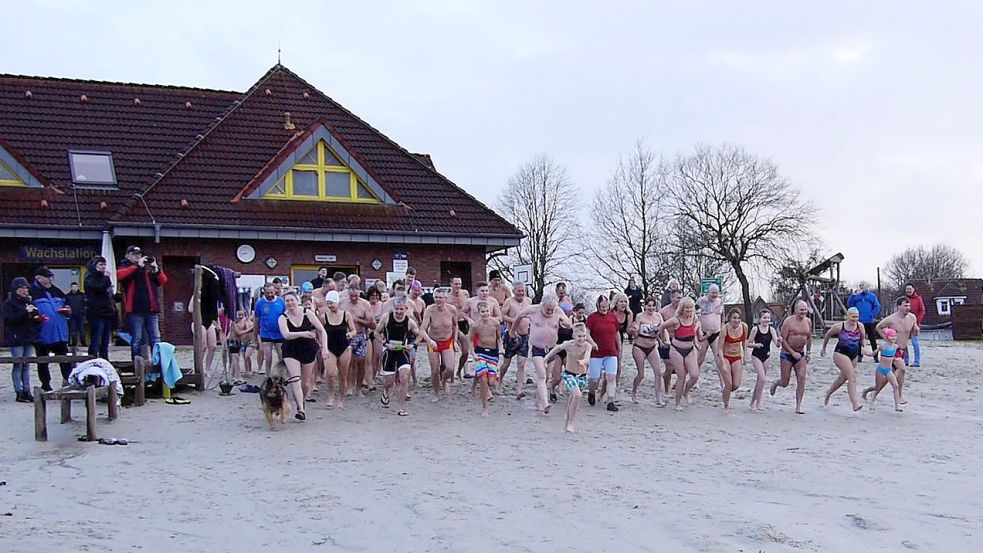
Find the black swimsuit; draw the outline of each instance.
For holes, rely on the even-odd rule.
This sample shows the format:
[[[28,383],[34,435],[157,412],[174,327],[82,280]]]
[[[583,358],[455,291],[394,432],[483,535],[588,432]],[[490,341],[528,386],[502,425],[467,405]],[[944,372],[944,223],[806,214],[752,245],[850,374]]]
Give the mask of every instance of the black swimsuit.
[[[756,347],[752,349],[752,355],[758,359],[763,363],[767,361],[770,355],[771,344],[773,337],[770,326],[768,332],[764,333],[761,332],[759,327],[756,327],[756,331],[754,341],[755,344],[761,344],[761,347]]]
[[[341,322],[336,325],[330,323],[328,313],[325,313],[325,330],[327,334],[327,343],[328,351],[339,359],[349,347],[349,341],[347,337],[348,330],[347,317],[347,312],[343,312],[343,317]]]
[[[402,321],[396,321],[394,313],[390,312],[384,330],[384,345],[388,346],[392,341],[406,346],[409,342],[410,338],[409,323],[409,315]],[[408,351],[404,350],[392,350],[387,348],[384,352],[382,374],[395,374],[401,366],[410,366]]]
[[[282,347],[282,353],[284,358],[289,358],[297,360],[302,364],[307,364],[312,363],[317,359],[318,347],[317,341],[313,338],[293,338],[284,340]],[[290,319],[286,314],[281,315],[286,321],[288,331],[293,332],[299,332],[312,331],[314,328],[308,317],[306,308],[303,313],[303,319],[299,326],[293,324]]]

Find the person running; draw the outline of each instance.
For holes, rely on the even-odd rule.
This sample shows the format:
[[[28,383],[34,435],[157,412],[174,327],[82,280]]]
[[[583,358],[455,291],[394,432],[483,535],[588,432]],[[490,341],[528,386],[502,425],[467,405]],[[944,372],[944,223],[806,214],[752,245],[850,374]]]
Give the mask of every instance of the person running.
[[[458,317],[458,342],[461,356],[460,356],[456,372],[457,377],[462,377],[470,352],[470,343],[468,339],[470,324],[468,319],[463,313],[464,308],[467,304],[470,298],[469,292],[462,288],[462,280],[458,277],[451,278],[451,290],[448,296],[447,300],[449,304],[457,309]]]
[[[573,340],[559,345],[550,351],[543,360],[546,364],[563,354],[565,358],[565,362],[562,377],[564,389],[568,396],[567,411],[565,426],[565,431],[571,433],[575,431],[574,422],[582,399],[582,395],[588,388],[588,375],[590,359],[592,348],[588,341],[588,332],[584,323],[573,323]]]
[[[721,380],[722,398],[724,410],[729,410],[731,394],[738,390],[742,381],[743,372],[746,361],[748,330],[748,325],[742,321],[741,310],[733,307],[727,314],[727,322],[722,331],[724,337],[721,350],[723,361],[719,366]]]
[[[880,345],[880,355],[878,364],[875,370],[875,382],[874,393],[871,399],[872,409],[879,392],[888,382],[892,385],[896,412],[903,412],[900,392],[900,382],[895,372],[894,365],[897,358],[902,357],[897,354],[902,349],[898,345],[898,332],[891,328],[886,328],[883,332],[883,336],[886,342]]]
[[[567,286],[565,282],[558,282],[554,288],[557,304],[565,315],[569,316],[575,304],[574,299],[567,293]]]
[[[325,307],[317,313],[323,322],[323,327],[327,335],[326,352],[324,356],[328,391],[327,407],[335,406],[335,390],[337,390],[337,407],[344,408],[344,397],[353,395],[353,388],[359,383],[351,382],[349,370],[352,354],[350,343],[356,332],[355,323],[348,313],[340,309],[340,294],[336,291],[329,291],[325,297]],[[334,385],[337,378],[337,386]]]
[[[490,295],[490,289],[487,283],[483,282],[479,282],[476,288],[476,295],[468,300],[463,306],[462,313],[468,321],[470,327],[479,316],[476,307],[478,301],[483,301],[489,304],[492,317],[498,320],[502,318],[500,305],[496,299]],[[473,374],[466,370],[465,365],[464,378],[472,378]],[[472,341],[467,343],[470,353],[474,345]]]
[[[904,359],[911,336],[917,336],[920,331],[915,315],[910,312],[910,301],[906,296],[897,300],[895,313],[883,319],[875,326],[875,332],[880,333],[881,337],[885,337],[884,331],[892,328],[896,334],[897,354],[892,363],[897,379],[900,404],[908,403],[903,396],[906,371]],[[888,382],[886,378],[873,387],[865,389],[862,395],[866,399],[871,391],[879,393]]]
[[[804,397],[808,363],[811,352],[813,327],[809,314],[809,308],[805,300],[798,300],[795,304],[795,314],[784,321],[781,330],[780,379],[771,385],[770,394],[774,396],[779,386],[786,387],[790,384],[791,374],[794,368],[796,376],[796,414],[803,414],[802,401]]]
[[[434,304],[425,308],[421,328],[436,342],[436,347],[428,349],[428,357],[431,370],[431,381],[434,393],[433,403],[439,402],[441,389],[448,398],[451,392],[450,388],[456,362],[455,355],[455,346],[458,341],[458,313],[455,307],[447,303],[447,293],[445,289],[438,288],[434,292]]]
[[[628,328],[633,323],[634,317],[629,308],[629,301],[626,295],[619,293],[615,293],[611,300],[611,306],[617,317],[619,326],[618,332],[619,336],[617,362],[617,378],[620,383],[622,369],[622,357],[623,345],[628,335]]]
[[[371,386],[367,379],[367,363],[371,356],[371,344],[369,338],[369,334],[376,324],[373,310],[369,301],[361,297],[361,281],[357,275],[350,275],[345,296],[341,298],[340,307],[347,312],[355,328],[355,335],[350,339],[351,357],[351,366],[349,372],[349,381],[362,397],[364,394],[362,390]]]
[[[926,315],[926,310],[922,296],[915,290],[914,286],[909,284],[905,288],[905,296],[910,300],[911,306],[911,313],[915,315],[917,325],[920,327]],[[910,338],[914,356],[913,361],[910,365],[912,367],[920,367],[921,353],[918,334],[913,334]],[[907,356],[904,361],[906,365],[910,362]]]
[[[715,284],[710,284],[707,295],[697,300],[696,306],[700,312],[700,321],[702,330],[707,336],[707,340],[699,342],[697,363],[701,369],[708,354],[712,353],[715,366],[719,373],[724,363],[720,353],[721,342],[718,340],[723,322],[724,306],[723,299],[720,295],[720,288]]]
[[[588,316],[586,326],[594,343],[598,346],[596,350],[592,351],[589,368],[589,382],[588,403],[593,406],[595,402],[595,396],[599,381],[603,372],[605,383],[605,387],[601,394],[601,401],[607,403],[607,411],[616,412],[620,409],[616,406],[617,392],[618,351],[620,347],[619,335],[621,327],[617,314],[611,310],[611,305],[607,296],[602,295],[597,298],[595,312]]]
[[[535,407],[541,414],[549,414],[550,406],[548,401],[546,381],[547,377],[546,354],[557,344],[557,331],[560,326],[571,326],[570,321],[557,306],[557,301],[555,297],[545,297],[540,305],[533,305],[518,315],[519,318],[528,317],[530,321],[530,331],[529,336],[536,389]]]
[[[259,334],[262,356],[258,370],[260,375],[270,373],[273,361],[273,351],[276,351],[278,357],[282,360],[282,344],[284,339],[280,332],[279,319],[285,310],[285,304],[283,298],[277,297],[273,283],[267,283],[263,289],[263,296],[258,299],[254,306],[254,317],[258,322]]]
[[[678,279],[674,278],[670,278],[667,283],[667,287],[662,294],[660,304],[660,308],[663,308],[667,306],[672,302],[674,294],[679,293],[682,297],[682,291]]]
[[[371,371],[367,370],[366,378],[370,391],[374,391],[375,387],[374,384],[379,374],[384,349],[382,337],[374,331],[375,327],[382,318],[383,314],[382,292],[377,285],[373,285],[368,289],[367,298],[372,312],[373,320],[372,330],[369,335],[372,346],[371,349]]]
[[[285,310],[278,318],[279,334],[282,338],[282,358],[285,368],[285,382],[298,410],[294,417],[301,421],[306,420],[305,399],[308,390],[303,389],[312,374],[315,361],[317,357],[319,342],[322,355],[327,355],[327,338],[323,327],[314,311],[301,308],[299,296],[295,292],[288,290],[280,300],[284,302]]]
[[[841,372],[824,395],[824,406],[828,405],[833,393],[846,383],[853,410],[858,412],[863,406],[858,397],[856,369],[862,354],[861,348],[865,345],[865,328],[859,321],[860,313],[856,307],[852,307],[847,310],[846,319],[842,322],[836,323],[825,333],[822,348],[820,353],[821,357],[825,357],[829,340],[837,335],[837,343],[833,351],[833,363]]]
[[[657,334],[661,337],[663,331],[668,331],[671,337],[670,344],[670,363],[675,369],[677,376],[675,395],[675,408],[678,412],[683,409],[681,401],[685,398],[689,403],[689,391],[699,379],[699,366],[696,362],[696,355],[692,355],[697,347],[696,343],[698,338],[704,341],[706,337],[701,328],[699,319],[696,315],[695,304],[691,298],[683,297],[680,301],[674,316],[670,318],[660,325]]]
[[[229,350],[231,357],[231,361],[234,378],[239,372],[240,368],[244,369],[244,376],[248,377],[252,376],[252,359],[251,350],[255,349],[254,337],[255,331],[255,325],[247,316],[247,312],[241,309],[236,312],[237,321],[230,328]],[[237,347],[237,351],[233,351],[233,347]]]
[[[631,277],[624,292],[625,296],[628,298],[630,311],[636,317],[643,311],[643,291],[638,286],[635,279]]]
[[[869,284],[865,281],[861,281],[858,286],[858,290],[848,297],[847,307],[857,307],[860,313],[860,322],[865,326],[865,335],[869,341],[871,348],[874,352],[874,361],[878,362],[878,355],[876,323],[877,318],[880,316],[881,306],[878,296],[869,289]]]
[[[500,271],[496,270],[492,270],[489,274],[489,294],[496,299],[500,306],[505,304],[506,301],[513,296],[513,292],[504,283]]]
[[[407,313],[409,301],[405,296],[396,296],[393,302],[391,311],[385,314],[376,327],[375,332],[382,337],[385,349],[383,357],[383,365],[380,373],[384,379],[384,390],[380,401],[384,407],[388,407],[393,393],[396,395],[397,414],[404,417],[409,415],[405,407],[410,377],[410,360],[408,351],[411,347],[411,340],[417,344],[425,342],[434,350],[437,346]]]
[[[504,380],[513,358],[517,358],[517,377],[516,394],[517,400],[525,397],[526,362],[528,357],[530,323],[527,317],[521,318],[517,316],[532,306],[532,300],[527,296],[525,283],[516,283],[514,291],[514,296],[507,299],[502,307],[502,319],[509,326],[504,338],[504,360],[501,366],[497,386],[497,393],[501,394]]]
[[[502,348],[502,335],[499,321],[491,317],[491,310],[488,302],[480,301],[475,305],[480,317],[472,323],[470,332],[475,345],[475,383],[480,386],[480,390],[482,405],[482,417],[488,417],[489,400],[492,396],[491,388],[495,383],[499,358],[499,352]]]
[[[670,350],[671,350],[667,336],[663,331],[663,337],[658,347],[659,356],[662,361],[664,366],[663,377],[664,393],[669,394],[671,387],[671,381],[672,375],[678,370],[671,362]],[[672,292],[669,303],[661,307],[659,313],[664,321],[667,321],[675,316],[683,296],[682,292],[677,289]]]
[[[748,339],[748,345],[751,350],[751,362],[757,374],[756,383],[752,395],[750,408],[755,411],[764,411],[762,403],[763,390],[766,382],[767,372],[770,368],[770,357],[771,347],[773,342],[780,351],[781,347],[781,338],[771,325],[772,315],[768,309],[764,309],[759,314],[758,324],[754,326]]]
[[[654,385],[657,407],[665,407],[662,385],[661,363],[658,350],[660,341],[658,329],[664,321],[657,308],[657,299],[651,296],[644,302],[644,310],[634,320],[628,331],[633,340],[632,356],[637,368],[637,373],[632,386],[632,402],[638,404],[637,390],[644,378],[646,360],[651,365],[655,379]]]

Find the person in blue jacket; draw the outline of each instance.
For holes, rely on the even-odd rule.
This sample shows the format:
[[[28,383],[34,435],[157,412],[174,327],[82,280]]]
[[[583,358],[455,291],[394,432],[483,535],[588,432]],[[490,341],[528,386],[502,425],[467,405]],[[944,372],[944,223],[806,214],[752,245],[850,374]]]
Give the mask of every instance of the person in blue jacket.
[[[35,271],[35,280],[30,289],[30,295],[34,304],[38,310],[46,319],[40,326],[34,346],[37,356],[42,357],[52,353],[56,355],[66,355],[68,351],[68,317],[71,313],[71,308],[67,306],[65,293],[54,285],[54,275],[52,271],[43,265]],[[51,379],[48,363],[38,363],[38,375],[44,391],[51,391]],[[67,382],[71,369],[71,363],[60,363],[64,386]]]
[[[848,308],[856,307],[860,313],[859,321],[864,325],[865,332],[869,340],[871,347],[874,352],[874,361],[878,362],[877,345],[877,338],[878,334],[875,329],[877,320],[880,317],[881,307],[879,300],[876,294],[869,290],[869,284],[865,281],[861,281],[856,291],[848,297]]]

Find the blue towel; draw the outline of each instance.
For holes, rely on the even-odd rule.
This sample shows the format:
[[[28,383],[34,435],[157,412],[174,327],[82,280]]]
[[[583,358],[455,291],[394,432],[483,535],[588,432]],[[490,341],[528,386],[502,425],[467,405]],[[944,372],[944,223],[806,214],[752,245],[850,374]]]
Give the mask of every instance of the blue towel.
[[[165,385],[169,388],[174,388],[175,384],[182,376],[181,370],[177,363],[175,356],[175,345],[165,342],[160,342],[155,344],[152,352],[152,365],[160,365]]]

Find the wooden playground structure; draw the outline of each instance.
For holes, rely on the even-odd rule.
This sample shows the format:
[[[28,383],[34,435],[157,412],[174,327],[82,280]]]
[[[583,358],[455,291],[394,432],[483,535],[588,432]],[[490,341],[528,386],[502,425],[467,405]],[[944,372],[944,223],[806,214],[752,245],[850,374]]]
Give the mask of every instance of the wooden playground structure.
[[[803,273],[797,275],[799,286],[797,291],[790,299],[787,312],[793,314],[795,303],[800,299],[806,301],[809,306],[815,334],[822,335],[834,324],[843,320],[847,309],[839,295],[839,291],[841,287],[840,272],[840,265],[844,258],[843,253],[837,253]],[[828,272],[828,276],[823,275]]]

